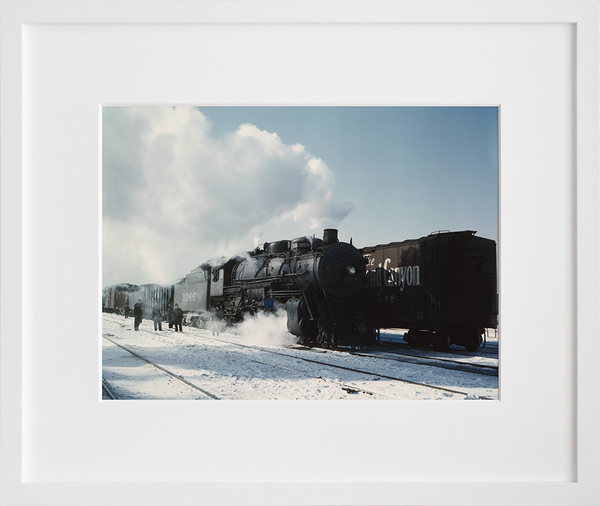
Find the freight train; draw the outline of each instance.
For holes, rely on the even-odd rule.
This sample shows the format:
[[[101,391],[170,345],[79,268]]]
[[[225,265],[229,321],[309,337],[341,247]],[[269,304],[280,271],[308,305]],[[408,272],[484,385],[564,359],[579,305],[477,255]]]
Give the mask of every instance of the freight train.
[[[158,304],[163,314],[167,313],[168,308],[173,306],[174,285],[164,286],[156,284],[147,284],[139,286],[127,283],[123,283],[107,287],[103,290],[103,312],[109,312],[123,314],[127,305],[132,312],[136,301],[142,300],[143,318],[148,319],[150,318],[154,305]]]
[[[408,329],[403,338],[413,348],[432,345],[444,352],[453,343],[474,351],[479,347],[486,328],[497,328],[497,308],[496,241],[478,237],[471,231],[437,233],[417,239],[357,249],[351,243],[339,242],[337,229],[325,229],[323,239],[305,237],[268,243],[243,255],[205,262],[172,287],[123,285],[106,289],[107,308],[120,304],[126,291],[131,305],[140,297],[146,310],[158,301],[164,313],[176,303],[183,310],[188,324],[204,327],[209,320],[211,308],[219,306],[230,325],[259,312],[285,310],[288,330],[299,338],[299,343],[329,347],[336,346],[358,348],[372,346],[378,342],[381,327]]]

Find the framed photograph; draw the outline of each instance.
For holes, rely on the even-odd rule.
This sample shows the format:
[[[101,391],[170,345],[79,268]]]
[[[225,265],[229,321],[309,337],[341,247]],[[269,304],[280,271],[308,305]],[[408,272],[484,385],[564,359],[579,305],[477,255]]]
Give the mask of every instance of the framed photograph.
[[[600,399],[598,325],[599,290],[598,119],[599,7],[594,0],[567,1],[335,2],[288,1],[93,2],[1,0],[1,146],[2,178],[1,461],[0,504],[132,504],[600,504]],[[98,393],[101,381],[102,197],[102,109],[128,106],[293,107],[496,107],[499,112],[499,269],[501,330],[499,400],[480,402],[411,402],[362,403],[265,401],[204,403],[170,401],[102,402]],[[382,181],[382,201],[403,196]]]

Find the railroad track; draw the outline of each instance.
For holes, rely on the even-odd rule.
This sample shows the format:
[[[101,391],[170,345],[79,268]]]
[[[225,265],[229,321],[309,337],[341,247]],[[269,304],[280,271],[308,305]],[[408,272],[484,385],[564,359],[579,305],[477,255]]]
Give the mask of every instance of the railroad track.
[[[360,356],[385,360],[392,360],[400,362],[422,365],[463,372],[498,377],[498,366],[486,364],[468,363],[462,361],[430,356],[421,356],[409,353],[405,353],[393,351],[381,351],[376,348],[370,352],[361,352],[351,351],[350,354]]]
[[[103,378],[102,381],[102,389],[110,399],[114,400],[118,399],[117,398],[112,391],[107,381]]]
[[[385,379],[441,391],[465,396],[466,397],[472,397],[473,394],[466,392],[449,388],[409,380],[397,377],[339,365],[326,362],[319,360],[292,355],[288,353],[277,351],[254,345],[239,343],[211,336],[200,335],[199,338],[212,340],[236,346],[258,350],[262,352],[268,353],[319,365],[328,367],[357,373],[378,378]],[[478,396],[479,399],[488,400],[495,400],[490,397],[482,396]],[[183,339],[190,344],[194,344],[191,340]],[[312,350],[312,348],[303,347],[298,349],[303,349]],[[376,358],[378,357],[368,356],[371,358]],[[163,336],[170,338],[172,336]]]
[[[464,396],[473,396],[473,394],[456,389],[439,386],[390,375],[386,375],[356,368],[349,367],[307,357],[298,357],[298,355],[261,347],[255,345],[245,344],[221,338],[203,335],[204,331],[186,327],[187,332],[175,334],[167,331],[160,332],[144,331],[158,338],[165,338],[177,342],[188,344],[197,344],[197,338],[212,340],[236,346],[255,349],[265,353],[283,356],[289,359],[299,360],[331,368],[344,370],[377,378],[385,379]],[[485,367],[475,364],[455,363],[450,359],[442,359],[435,357],[399,356],[395,353],[390,353],[386,356],[378,356],[374,354],[364,353],[367,358],[385,360],[395,360],[399,362],[406,362],[416,365],[425,365],[462,372],[468,372],[490,376],[497,376],[497,367],[489,366]],[[353,391],[360,391],[370,395],[374,393],[348,385],[343,385],[344,389],[348,388]],[[305,349],[316,352],[326,353],[324,349],[299,347],[296,349]],[[285,368],[271,363],[267,363],[254,360],[256,362],[273,367]],[[400,343],[394,343],[401,346],[392,346],[393,349],[403,348]],[[478,396],[482,399],[490,399],[490,397]],[[301,371],[287,368],[297,373]],[[363,355],[359,351],[354,354]],[[303,375],[308,374],[302,371]]]
[[[486,357],[494,359],[498,359],[498,347],[496,343],[490,345],[489,342],[486,348],[480,347],[477,351],[471,352],[467,350],[453,349],[452,348],[444,352],[439,352],[451,356],[474,357]],[[415,352],[423,352],[434,351],[434,348],[428,348],[412,349],[407,343],[395,341],[386,341],[383,337],[381,342],[378,346],[383,348],[394,349],[400,349],[409,350]]]
[[[278,369],[290,371],[303,376],[307,378],[316,379],[331,383],[343,390],[351,394],[360,393],[373,396],[373,395],[384,396],[384,395],[370,391],[338,381],[332,380],[327,380],[323,378],[308,374],[304,372],[277,364],[268,363],[253,359],[248,359],[252,362]],[[169,371],[124,346],[117,343],[103,334],[104,338],[140,359],[143,360],[191,387],[201,391],[205,394],[216,400],[220,400],[219,398],[198,387]],[[193,342],[184,338],[182,340],[181,335],[173,336],[166,334],[160,334],[160,337],[170,339],[176,342],[184,342],[187,344],[193,344]],[[110,387],[107,381],[103,379],[102,388],[111,399],[117,399]],[[153,333],[150,330],[145,332]]]
[[[498,377],[498,366],[494,365],[470,363],[439,357],[430,357],[392,351],[382,353],[376,348],[371,352],[367,351],[363,352],[351,351],[347,352],[354,356],[359,356],[384,360],[391,360],[418,365],[424,365],[449,370],[474,374]],[[297,349],[312,349],[312,348],[299,345]],[[165,337],[172,338],[170,335],[162,335]],[[240,344],[232,342],[231,344]],[[320,348],[313,348],[317,350]]]
[[[120,348],[134,356],[146,362],[156,368],[188,386],[200,392],[206,396],[214,400],[220,400],[220,398],[205,390],[191,383],[180,376],[151,361],[126,347],[109,338],[107,334],[102,337]],[[105,384],[106,383],[103,379],[103,388],[113,399],[115,398]]]
[[[299,374],[307,378],[316,379],[320,379],[327,382],[334,384],[339,387],[343,390],[349,393],[362,393],[373,396],[374,395],[385,397],[387,397],[383,394],[377,393],[353,386],[343,382],[335,380],[326,379],[312,375],[310,375],[302,371],[288,367],[283,366],[279,364],[274,364],[260,361],[254,359],[250,359],[252,362],[283,370],[288,371],[294,372],[295,374]]]
[[[420,350],[413,350],[406,342],[390,341],[385,341],[385,334],[382,334],[383,340],[378,344],[376,349],[396,350],[400,349],[408,351],[412,353],[401,353],[401,355],[419,358],[426,358],[441,362],[463,364],[465,363],[438,356],[425,357],[414,353],[420,351],[424,353],[434,350],[430,348],[424,348]],[[498,348],[497,343],[492,342],[492,344],[488,343],[487,348],[480,347],[476,352],[470,352],[466,350],[450,349],[443,353],[448,356],[471,357],[488,357],[496,360],[498,356]],[[487,369],[491,371],[495,369],[496,373],[488,375],[497,375],[497,366],[493,366],[480,364],[471,364],[471,371],[466,367],[465,372],[475,372]],[[141,332],[146,332],[154,335],[158,335],[153,330],[140,329]],[[192,333],[198,330],[208,330],[187,326],[186,329],[191,329]],[[428,364],[434,366],[449,369],[449,367],[433,364]],[[124,323],[116,322],[123,328],[128,327]],[[166,329],[161,335],[169,337]],[[357,354],[359,352],[350,352]],[[486,374],[485,372],[480,374]]]

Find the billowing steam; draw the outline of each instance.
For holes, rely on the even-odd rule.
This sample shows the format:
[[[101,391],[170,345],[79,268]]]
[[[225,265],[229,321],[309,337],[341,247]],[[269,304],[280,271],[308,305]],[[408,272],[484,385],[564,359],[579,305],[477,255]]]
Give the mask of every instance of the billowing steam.
[[[242,337],[245,344],[251,344],[261,346],[276,346],[283,347],[297,343],[298,338],[288,332],[287,325],[287,314],[285,309],[281,309],[274,313],[260,313],[254,317],[249,317],[245,319],[239,324],[228,330]]]
[[[207,260],[201,264],[201,268],[206,268],[210,267],[212,271],[213,270],[222,268],[228,261],[233,260],[238,262],[247,261],[251,259],[252,257],[249,252],[240,252],[236,254],[231,256],[226,256],[222,255],[215,258],[212,258]]]
[[[333,196],[334,176],[324,161],[311,155],[301,144],[286,145],[276,133],[264,131],[251,124],[242,124],[236,131],[220,136],[213,135],[210,120],[195,108],[183,107],[126,108],[106,107],[103,112],[103,286],[122,282],[167,284],[183,277],[198,265],[218,256],[230,257],[267,242],[292,239],[338,225],[353,209],[353,204],[340,202]]]

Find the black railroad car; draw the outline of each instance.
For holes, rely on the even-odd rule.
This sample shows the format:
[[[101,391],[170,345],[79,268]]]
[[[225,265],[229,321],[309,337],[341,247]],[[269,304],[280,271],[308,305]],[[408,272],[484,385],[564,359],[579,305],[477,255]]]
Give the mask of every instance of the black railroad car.
[[[418,239],[362,248],[362,252],[367,264],[367,280],[364,294],[365,306],[378,322],[380,328],[403,328],[409,330],[404,336],[405,341],[412,347],[416,348],[433,344],[439,351],[446,351],[452,342],[473,351],[479,348],[485,328],[496,328],[498,311],[496,247],[495,241],[475,236],[473,231],[440,232]]]
[[[132,310],[134,302],[131,301],[131,293],[139,288],[137,285],[126,283],[120,283],[120,284],[109,286],[104,289],[103,311],[122,314],[125,307],[127,304]]]

